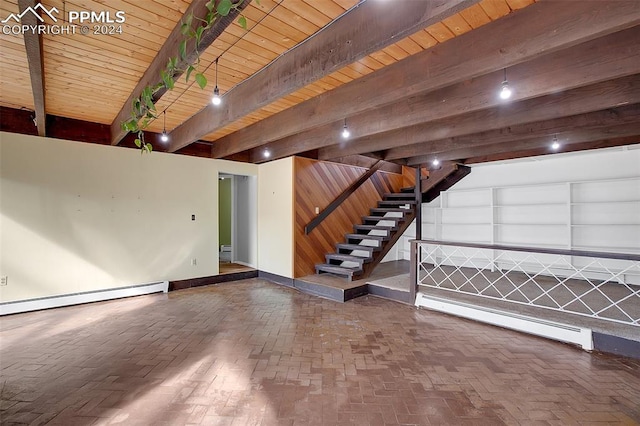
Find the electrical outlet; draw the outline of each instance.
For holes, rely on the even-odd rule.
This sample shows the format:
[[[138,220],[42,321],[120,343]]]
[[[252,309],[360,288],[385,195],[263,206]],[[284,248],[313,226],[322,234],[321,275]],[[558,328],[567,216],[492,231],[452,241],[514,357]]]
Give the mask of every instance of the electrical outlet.
[[[4,276],[0,277],[0,286],[6,286],[8,283],[8,276]]]
[[[192,266],[196,266],[197,265],[197,261],[194,257],[194,259],[191,259],[191,264]]]

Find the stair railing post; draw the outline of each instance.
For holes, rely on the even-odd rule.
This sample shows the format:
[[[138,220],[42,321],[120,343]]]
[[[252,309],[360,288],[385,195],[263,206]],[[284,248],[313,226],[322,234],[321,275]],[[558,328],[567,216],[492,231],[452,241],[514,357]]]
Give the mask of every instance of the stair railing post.
[[[415,218],[416,240],[422,240],[422,184],[421,186],[422,179],[421,166],[416,167],[415,185],[414,189],[415,201]],[[418,288],[418,282],[417,271],[419,270],[418,265],[420,264],[421,260],[419,245],[416,243],[411,245],[412,250],[411,263],[410,267],[412,273],[410,274],[411,280],[410,288],[411,296],[415,304],[415,300]],[[413,253],[414,248],[416,251],[414,257]]]
[[[422,239],[422,211],[421,206],[422,202],[421,181],[421,168],[419,165],[416,169],[416,176],[415,178],[416,182],[414,190],[415,199],[416,203],[415,205],[416,211],[416,239],[418,240]]]

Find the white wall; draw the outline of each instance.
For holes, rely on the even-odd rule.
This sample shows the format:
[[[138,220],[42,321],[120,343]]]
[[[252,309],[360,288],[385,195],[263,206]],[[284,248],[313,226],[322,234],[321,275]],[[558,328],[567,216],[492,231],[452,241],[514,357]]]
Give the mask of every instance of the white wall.
[[[555,155],[473,166],[471,173],[451,189],[429,204],[423,204],[423,238],[466,242],[631,253],[640,253],[640,144],[627,147]],[[415,225],[401,238],[403,255],[408,258],[408,241],[415,237]]]
[[[294,269],[294,238],[293,233],[294,213],[293,172],[293,156],[260,165],[258,179],[258,269],[262,271],[293,279]]]
[[[250,175],[257,175],[258,167],[254,165],[160,153],[142,155],[136,150],[6,133],[0,133],[0,275],[8,277],[8,285],[0,287],[0,301],[10,301],[118,287],[164,280],[177,280],[218,274],[217,185],[219,172]]]

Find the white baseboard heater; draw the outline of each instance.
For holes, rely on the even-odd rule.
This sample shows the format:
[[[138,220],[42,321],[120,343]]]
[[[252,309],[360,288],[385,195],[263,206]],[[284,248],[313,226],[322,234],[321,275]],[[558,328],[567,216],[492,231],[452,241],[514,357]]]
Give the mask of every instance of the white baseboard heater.
[[[589,351],[593,350],[592,330],[527,316],[446,299],[426,295],[419,292],[416,298],[416,306],[425,308],[507,328],[564,342],[576,344]]]
[[[169,281],[160,282],[108,289],[62,295],[17,301],[0,303],[0,316],[46,309],[87,303],[110,300],[127,297],[151,294],[161,292],[168,293]]]

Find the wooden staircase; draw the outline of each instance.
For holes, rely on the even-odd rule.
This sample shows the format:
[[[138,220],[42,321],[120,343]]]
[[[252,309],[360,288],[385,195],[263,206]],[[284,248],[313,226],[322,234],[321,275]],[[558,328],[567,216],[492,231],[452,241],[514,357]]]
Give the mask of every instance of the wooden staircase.
[[[384,194],[383,199],[377,203],[377,207],[371,208],[369,214],[362,217],[362,224],[353,225],[353,233],[345,234],[345,242],[336,244],[336,251],[325,255],[326,263],[315,265],[316,274],[327,273],[345,277],[350,280],[366,278],[405,232],[416,217],[416,194],[415,187],[403,188],[401,192]],[[420,182],[421,192],[421,202],[429,202],[436,198],[439,194],[452,186],[469,173],[471,169],[466,166],[450,163],[435,171],[430,172],[429,177],[425,178]]]

